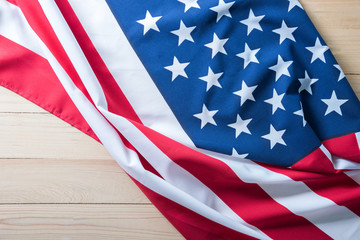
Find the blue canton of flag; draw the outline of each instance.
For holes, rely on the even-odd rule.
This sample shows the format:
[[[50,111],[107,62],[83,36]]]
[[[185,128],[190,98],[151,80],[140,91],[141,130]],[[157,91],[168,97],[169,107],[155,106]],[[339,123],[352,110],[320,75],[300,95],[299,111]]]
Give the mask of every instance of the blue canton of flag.
[[[345,76],[332,54],[297,0],[170,0],[125,0],[121,1],[107,0],[116,18],[139,57],[180,123],[197,147],[239,157],[282,166],[291,166],[319,147],[324,140],[360,130],[359,122],[352,119],[360,119],[360,108],[359,101],[346,80]]]

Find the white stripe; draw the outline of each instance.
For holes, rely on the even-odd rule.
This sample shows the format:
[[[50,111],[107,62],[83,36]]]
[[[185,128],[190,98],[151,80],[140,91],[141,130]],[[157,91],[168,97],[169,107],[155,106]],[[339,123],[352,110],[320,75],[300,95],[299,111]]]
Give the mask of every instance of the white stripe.
[[[322,144],[321,143],[320,149],[326,156],[329,160],[330,161],[332,162],[332,155],[331,154],[326,147]]]
[[[359,229],[359,218],[346,208],[337,205],[331,201],[312,192],[304,183],[295,181],[283,175],[272,172],[258,165],[248,161],[242,162],[238,160],[236,162],[219,154],[214,156],[221,159],[233,169],[243,181],[254,183],[258,183],[265,191],[281,204],[288,208],[296,214],[303,216],[327,233],[336,238],[340,236],[346,236],[345,232],[352,226],[356,229]],[[138,82],[140,86],[145,86],[152,83],[151,79],[147,77],[127,76],[121,74],[124,69],[120,69],[113,66],[111,63],[115,58],[118,66],[124,64],[125,69],[143,69],[140,61],[132,58],[137,56],[133,53],[130,61],[120,53],[124,52],[133,52],[125,37],[116,23],[113,17],[105,16],[95,18],[99,25],[103,26],[101,22],[103,20],[117,31],[111,32],[102,32],[102,29],[96,29],[97,25],[93,21],[89,21],[85,18],[90,13],[82,12],[81,4],[73,0],[71,2],[90,37],[119,83],[125,94],[134,100],[131,102],[136,112],[142,113],[142,109],[137,108],[137,103],[142,99],[143,91],[138,93],[132,89],[129,90],[122,86],[123,82],[129,82],[127,77],[131,77],[131,83]],[[114,42],[109,44],[96,36],[110,34]],[[175,121],[174,125],[178,124],[171,111],[166,111],[169,117],[159,118],[165,121]],[[176,135],[172,138],[193,147],[192,142]],[[108,45],[122,47],[116,51],[112,51],[112,48],[107,49]],[[161,102],[161,96],[150,96],[154,98],[153,102]],[[288,195],[284,196],[284,192],[280,190],[281,188],[291,192],[295,195]],[[99,5],[91,5],[97,10],[102,3],[96,2],[92,2],[92,4],[99,3]],[[185,134],[183,130],[179,128],[175,131]],[[323,213],[317,217],[311,212]],[[161,108],[153,111],[154,113],[161,112]],[[168,136],[174,135],[165,131],[164,134]],[[208,151],[201,151],[213,156]],[[332,224],[339,224],[335,229]],[[304,201],[298,203],[298,198]],[[288,185],[283,187],[282,183]],[[262,176],[260,180],[257,176]],[[313,207],[316,206],[316,211]]]
[[[335,156],[331,155],[331,154],[328,150],[324,145],[321,145],[320,148],[321,150],[326,156],[333,165],[334,169],[339,170],[348,170],[355,169],[353,170],[360,169],[360,163],[358,163],[345,159]]]
[[[355,170],[360,169],[360,163],[352,161],[335,156],[333,156],[333,158],[334,164],[336,169],[351,170],[351,169]],[[355,135],[357,143],[357,145],[359,148],[360,151],[360,132],[356,132]],[[358,179],[354,180],[356,181],[360,180]],[[353,174],[348,175],[354,176]]]
[[[356,182],[359,184],[360,184],[360,170],[356,170],[358,171],[349,171],[344,173],[346,174]]]
[[[360,132],[359,132],[355,133],[355,135],[356,137],[359,150],[360,150]]]
[[[105,1],[90,0],[86,2],[86,8],[82,0],[69,0],[70,3],[76,14],[97,50],[128,100],[145,126],[152,128],[152,129],[184,144],[194,145],[189,137],[185,134],[169,107],[162,97],[160,93],[134,51],[131,47],[125,36],[112,14]]]
[[[160,173],[167,179],[170,184],[165,182],[160,178],[143,169],[140,162],[137,157],[130,159],[132,161],[124,160],[124,156],[119,156],[119,151],[118,146],[114,146],[113,136],[104,136],[103,130],[95,131],[97,127],[93,116],[87,117],[85,112],[84,116],[87,120],[93,122],[91,126],[98,135],[100,139],[114,157],[123,168],[127,172],[141,183],[164,196],[208,218],[225,226],[252,236],[267,239],[269,238],[253,227],[247,224],[243,221],[209,189],[198,180],[170,160],[135,127],[126,119],[108,112],[101,104],[105,101],[103,93],[99,95],[99,89],[96,88],[96,84],[89,84],[90,81],[97,81],[92,74],[85,75],[82,71],[91,71],[90,66],[82,54],[70,53],[67,51],[81,51],[77,44],[70,46],[73,42],[68,41],[69,38],[64,35],[73,35],[63,26],[67,26],[54,3],[45,0],[40,3],[51,24],[78,72],[80,76],[84,75],[88,77],[84,83],[99,110],[120,130],[123,135],[129,139],[131,143],[140,144],[141,153],[148,157],[156,169]],[[63,87],[67,84],[72,84],[71,80],[66,76],[61,76],[61,81],[67,80]],[[118,136],[118,144],[123,144]],[[192,197],[184,192],[192,192]],[[212,206],[211,210],[203,204]],[[72,101],[77,101],[75,96]],[[193,197],[195,194],[197,199]],[[68,92],[71,97],[71,92]],[[215,208],[218,212],[214,211]]]
[[[338,170],[356,170],[360,169],[360,163],[355,162],[347,160],[347,159],[340,158],[336,156],[333,156],[334,168]]]
[[[360,169],[360,163],[352,162],[345,160],[341,159],[339,159],[344,161],[341,161],[342,165],[346,165],[341,169]],[[359,184],[360,184],[360,170],[356,171],[349,171],[344,173],[346,174],[356,182]],[[358,133],[355,133],[356,139],[360,150],[360,132],[356,132]]]
[[[243,181],[250,183],[256,183],[274,199],[279,203],[287,208],[292,212],[307,219],[331,237],[335,239],[353,239],[352,236],[360,235],[360,218],[346,207],[339,206],[329,199],[322,197],[315,193],[302,182],[294,181],[290,178],[284,175],[273,172],[255,163],[244,164],[244,162],[223,159]],[[350,228],[353,232],[349,231]]]
[[[62,45],[67,47],[66,52],[71,61],[76,69],[79,75],[80,79],[85,80],[96,79],[96,77],[90,66],[83,64],[77,64],[75,67],[75,64],[80,62],[87,58],[81,50],[79,51],[80,48],[75,37],[72,35],[70,30],[66,28],[67,24],[65,20],[63,19],[61,13],[54,7],[50,7],[53,5],[57,6],[54,1],[47,1],[48,11],[45,13]],[[93,100],[95,105],[101,105],[104,109],[108,110],[107,102],[103,91],[98,91],[95,95],[101,95],[97,98],[93,98],[96,96],[91,96],[92,100]],[[97,81],[86,81],[88,85],[91,85],[91,88],[97,89],[101,89],[101,84]],[[39,3],[43,6],[45,3]],[[52,13],[55,16],[51,16]]]
[[[6,38],[11,38],[12,41],[30,50],[43,57],[44,57],[43,52],[39,46],[39,45],[31,41],[28,41],[27,38],[29,35],[33,39],[36,35],[27,22],[23,14],[18,14],[18,8],[14,5],[4,0],[0,0],[0,4],[4,6],[3,8],[0,8],[0,34]]]

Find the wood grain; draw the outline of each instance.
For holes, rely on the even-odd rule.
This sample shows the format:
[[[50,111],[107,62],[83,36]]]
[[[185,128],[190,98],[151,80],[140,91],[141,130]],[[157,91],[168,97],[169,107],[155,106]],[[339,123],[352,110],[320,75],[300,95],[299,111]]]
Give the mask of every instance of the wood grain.
[[[360,39],[360,0],[300,0],[306,11],[317,29],[328,45],[346,74],[360,74],[359,65],[360,67],[360,49],[359,45]]]
[[[347,78],[354,91],[359,99],[360,99],[360,74],[356,74],[358,75],[347,75]]]
[[[0,205],[1,220],[0,223],[0,239],[29,240],[66,240],[89,239],[104,239],[108,240],[113,239],[167,239],[171,240],[180,239],[179,235],[175,229],[162,216],[152,205],[133,205],[111,204],[102,205],[92,204],[71,205],[71,204],[28,204],[24,205]]]
[[[36,105],[31,103],[31,102],[24,98],[19,97],[17,94],[15,94],[11,91],[1,86],[0,91],[0,113],[40,113],[49,114],[49,113],[40,107]]]
[[[113,159],[97,159],[93,160],[83,159],[65,159],[0,159],[0,188],[1,192],[0,197],[0,204],[13,203],[95,203],[120,203],[129,204],[150,203],[147,199]]]
[[[110,155],[106,151],[101,144],[84,134],[79,134],[78,130],[65,122],[50,114],[20,113],[15,113],[8,112],[4,113],[0,113],[0,131],[2,135],[6,136],[6,139],[1,140],[0,149],[0,158],[39,158],[54,159],[58,158],[71,159],[111,159]]]
[[[178,232],[163,218],[99,143],[37,106],[0,86],[0,240],[17,239],[59,239],[63,240],[72,239],[183,239]],[[332,51],[347,75],[349,81],[359,98],[360,96],[360,0],[301,0],[308,14]]]

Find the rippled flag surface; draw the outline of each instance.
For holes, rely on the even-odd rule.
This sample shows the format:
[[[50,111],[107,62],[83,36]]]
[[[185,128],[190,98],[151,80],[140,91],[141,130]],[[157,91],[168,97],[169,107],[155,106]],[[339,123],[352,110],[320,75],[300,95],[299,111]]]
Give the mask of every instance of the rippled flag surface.
[[[252,160],[283,166],[291,166],[322,145],[321,141],[359,131],[359,122],[353,119],[360,119],[359,102],[346,80],[341,69],[323,40],[315,29],[299,2],[295,1],[224,1],[146,1],[108,1],[110,7],[133,47],[182,126],[197,147],[231,155],[235,151]]]
[[[360,109],[359,101],[347,81],[343,72],[324,41],[313,26],[300,3],[296,0],[250,1],[201,0],[103,1],[29,1],[1,0],[2,12],[0,35],[3,61],[22,58],[20,65],[9,64],[1,69],[1,84],[32,100],[102,142],[116,160],[160,210],[187,239],[244,239],[248,238],[269,239],[351,239],[360,233],[359,151]]]

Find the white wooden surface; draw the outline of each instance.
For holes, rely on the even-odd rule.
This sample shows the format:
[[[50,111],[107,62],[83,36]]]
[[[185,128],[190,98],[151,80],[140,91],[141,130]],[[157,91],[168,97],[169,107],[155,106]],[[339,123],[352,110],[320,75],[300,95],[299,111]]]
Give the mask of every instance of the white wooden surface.
[[[122,239],[182,239],[181,235],[159,213],[109,155],[102,145],[66,123],[10,91],[0,87],[0,239]],[[303,5],[346,73],[351,84],[359,97],[360,93],[360,0],[302,0]]]

